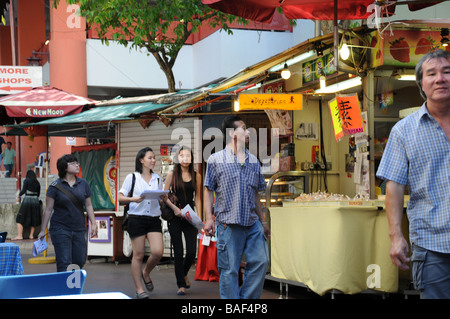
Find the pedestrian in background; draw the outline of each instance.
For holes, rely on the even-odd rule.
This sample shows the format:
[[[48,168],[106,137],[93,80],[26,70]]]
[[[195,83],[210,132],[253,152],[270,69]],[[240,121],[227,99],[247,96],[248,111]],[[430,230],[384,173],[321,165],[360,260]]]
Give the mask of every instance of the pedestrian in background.
[[[190,288],[188,273],[195,259],[197,246],[197,241],[198,229],[183,217],[181,211],[187,204],[194,208],[202,221],[200,193],[202,189],[201,184],[201,178],[200,174],[194,171],[193,156],[192,152],[187,146],[181,146],[178,150],[176,155],[174,167],[167,175],[164,187],[164,190],[172,190],[178,200],[177,206],[169,200],[168,196],[164,197],[165,202],[174,211],[175,217],[168,221],[168,227],[174,252],[175,272],[178,288],[177,295],[184,295],[186,292],[186,288]],[[184,257],[183,241],[182,238],[183,234],[186,245],[186,256]]]
[[[416,289],[420,290],[422,298],[450,298],[450,189],[450,51],[436,50],[425,55],[416,66],[416,80],[421,94],[425,101],[420,110],[399,121],[392,129],[377,172],[377,177],[386,180],[386,205],[391,243],[390,255],[394,264],[402,270],[408,269],[411,260],[413,279]],[[408,184],[410,198],[407,209],[409,224],[409,235],[413,256],[409,257],[409,246],[402,232],[402,220],[405,188]]]
[[[7,146],[5,149],[3,153],[3,164],[5,168],[6,172],[6,177],[10,178],[13,171],[16,159],[16,153],[14,149],[12,149],[12,143],[8,141],[7,144],[6,142]]]
[[[161,221],[160,218],[161,212],[158,200],[147,200],[140,195],[147,190],[162,190],[162,181],[159,175],[153,172],[156,162],[156,157],[150,146],[142,149],[137,153],[135,163],[135,172],[126,176],[122,187],[119,191],[119,202],[122,204],[129,204],[127,228],[132,244],[132,255],[131,270],[136,289],[136,299],[148,299],[149,295],[144,289],[141,280],[144,282],[147,291],[153,291],[154,287],[153,283],[150,277],[150,273],[161,259],[163,252],[163,242]],[[145,240],[148,239],[151,254],[148,259],[142,271],[142,265],[145,253]],[[133,173],[135,177],[133,194],[129,195],[133,182]]]
[[[24,227],[30,227],[30,233],[29,238],[32,239],[34,238],[35,227],[41,225],[41,203],[39,199],[41,187],[39,182],[34,171],[28,170],[26,174],[26,178],[24,179],[22,189],[18,196],[26,195],[22,199],[20,208],[18,213],[16,217],[16,221],[18,233],[18,235],[11,240],[19,240],[23,239],[23,231]]]
[[[69,266],[76,265],[81,268],[85,265],[87,253],[87,238],[85,210],[91,224],[91,230],[89,235],[92,237],[97,234],[97,229],[94,212],[91,199],[92,193],[88,183],[83,179],[76,176],[80,170],[80,166],[76,157],[71,154],[66,154],[57,160],[58,179],[53,182],[48,188],[46,196],[46,202],[41,229],[38,238],[41,239],[45,236],[45,231],[50,220],[50,229],[51,241],[54,247],[56,259],[57,272],[68,271]]]
[[[225,149],[211,155],[208,159],[204,184],[204,208],[206,216],[205,234],[215,235],[215,223],[217,223],[217,234],[218,264],[220,279],[220,297],[228,299],[254,299],[259,298],[262,292],[268,261],[268,249],[265,239],[271,234],[265,221],[258,192],[265,190],[266,186],[259,161],[245,146],[249,138],[249,133],[244,122],[238,116],[230,115],[222,123],[222,131],[226,145]],[[240,289],[238,277],[243,255],[246,263],[243,283]],[[212,212],[214,195],[215,193],[214,222]]]

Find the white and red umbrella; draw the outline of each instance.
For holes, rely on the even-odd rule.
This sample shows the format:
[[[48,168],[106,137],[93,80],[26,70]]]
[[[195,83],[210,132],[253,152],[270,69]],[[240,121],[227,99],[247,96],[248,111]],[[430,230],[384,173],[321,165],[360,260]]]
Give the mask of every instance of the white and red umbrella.
[[[9,123],[12,118],[29,119],[33,121],[65,116],[80,113],[84,106],[94,104],[98,101],[70,93],[54,87],[45,87],[37,87],[24,92],[5,96],[0,99],[0,106],[4,107],[6,114],[2,114],[2,119],[0,119],[0,125]]]

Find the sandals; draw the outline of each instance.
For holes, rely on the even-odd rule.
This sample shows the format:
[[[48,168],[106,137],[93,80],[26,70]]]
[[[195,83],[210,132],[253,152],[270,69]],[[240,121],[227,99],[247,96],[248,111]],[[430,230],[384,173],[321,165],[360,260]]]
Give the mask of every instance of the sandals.
[[[180,295],[185,295],[186,293],[186,291],[184,287],[182,287],[178,289],[177,294],[177,295],[182,296]]]
[[[147,290],[150,291],[150,292],[154,290],[154,286],[151,280],[148,282],[146,282],[144,278],[144,274],[142,272],[141,277],[142,275],[142,279]]]

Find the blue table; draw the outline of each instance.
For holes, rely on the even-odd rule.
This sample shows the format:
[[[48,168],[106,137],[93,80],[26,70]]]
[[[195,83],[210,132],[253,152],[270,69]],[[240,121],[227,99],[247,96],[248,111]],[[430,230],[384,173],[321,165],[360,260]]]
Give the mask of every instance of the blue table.
[[[24,274],[22,262],[21,258],[20,249],[18,245],[13,243],[0,243],[0,276],[22,275]]]

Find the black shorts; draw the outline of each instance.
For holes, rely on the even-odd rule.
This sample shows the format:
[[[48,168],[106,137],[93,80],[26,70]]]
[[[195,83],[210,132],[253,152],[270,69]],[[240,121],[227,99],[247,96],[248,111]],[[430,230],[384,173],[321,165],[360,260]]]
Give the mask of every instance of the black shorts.
[[[134,238],[144,236],[148,233],[153,232],[157,232],[162,233],[161,221],[159,217],[145,216],[141,216],[129,214],[128,217],[128,223],[127,230],[130,236],[130,238]]]

